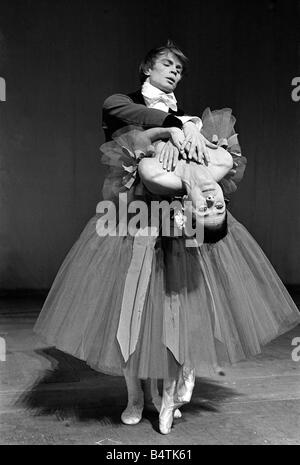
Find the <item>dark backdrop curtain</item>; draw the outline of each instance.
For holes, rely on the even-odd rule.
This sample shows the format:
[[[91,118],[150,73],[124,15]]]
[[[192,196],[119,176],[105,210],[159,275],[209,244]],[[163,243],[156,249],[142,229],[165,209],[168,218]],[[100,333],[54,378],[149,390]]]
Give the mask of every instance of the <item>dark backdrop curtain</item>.
[[[0,102],[0,289],[27,288],[39,289],[49,287],[62,260],[89,218],[94,214],[96,205],[100,199],[104,171],[100,164],[98,148],[103,141],[101,126],[101,105],[106,96],[116,92],[130,92],[138,87],[137,67],[141,58],[148,49],[171,38],[187,53],[191,62],[189,75],[178,89],[177,98],[187,112],[200,115],[206,106],[213,108],[231,107],[238,120],[238,130],[244,154],[248,157],[248,166],[245,178],[232,203],[232,212],[250,231],[261,245],[284,281],[293,284],[300,283],[299,211],[300,103],[291,99],[293,77],[300,76],[299,61],[299,2],[291,0],[225,1],[196,0],[180,1],[103,0],[99,1],[7,0],[0,3],[0,74],[7,82],[7,102]]]

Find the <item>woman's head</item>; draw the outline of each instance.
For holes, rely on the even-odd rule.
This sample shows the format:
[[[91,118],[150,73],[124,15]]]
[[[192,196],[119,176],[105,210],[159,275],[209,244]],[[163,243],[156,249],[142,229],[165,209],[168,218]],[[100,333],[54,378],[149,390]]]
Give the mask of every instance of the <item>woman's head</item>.
[[[192,220],[193,228],[195,228],[197,222],[197,228],[202,227],[204,235],[203,240],[204,243],[215,243],[227,235],[227,215],[226,204],[222,190],[219,184],[212,180],[204,180],[194,187],[190,195],[192,202],[191,209],[192,207]]]
[[[140,80],[143,83],[148,77],[150,83],[161,90],[167,93],[174,91],[178,83],[186,71],[188,59],[178,47],[173,42],[168,41],[166,45],[150,50],[142,61],[139,68]]]
[[[225,216],[226,206],[222,188],[215,180],[208,167],[203,164],[197,164],[193,163],[189,165],[189,169],[184,169],[180,172],[188,194],[193,206],[193,212],[197,217],[198,221],[212,228],[217,228],[218,226],[223,220]]]
[[[204,182],[199,188],[197,194],[196,209],[195,207],[194,213],[197,217],[198,222],[202,222],[206,227],[210,227],[212,229],[217,229],[223,221],[225,217],[226,211],[226,206],[224,197],[223,192],[219,184],[214,181],[210,181],[212,182],[205,184]]]

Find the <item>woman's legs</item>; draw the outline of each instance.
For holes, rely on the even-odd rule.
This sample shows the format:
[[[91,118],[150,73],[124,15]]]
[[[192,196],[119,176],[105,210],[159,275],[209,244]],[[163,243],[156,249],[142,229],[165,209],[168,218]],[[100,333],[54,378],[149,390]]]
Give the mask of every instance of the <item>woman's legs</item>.
[[[128,396],[128,403],[126,408],[121,415],[121,419],[123,423],[130,425],[134,425],[140,422],[144,406],[144,396],[143,391],[141,385],[141,380],[129,374],[128,370],[124,369],[123,371],[126,383]]]
[[[189,402],[191,396],[187,399],[186,395],[183,396],[184,391],[181,371],[180,369],[178,378],[164,380],[163,387],[163,397],[160,396],[158,391],[157,380],[153,379],[147,380],[144,386],[145,396],[146,402],[149,401],[153,403],[155,408],[160,414],[160,422],[162,425],[162,433],[166,434],[170,432],[173,421],[173,418],[181,418],[182,415],[179,408],[183,403]],[[128,370],[124,369],[123,371],[127,389],[128,399],[127,407],[123,412],[121,416],[122,422],[129,425],[133,425],[138,424],[141,420],[144,407],[144,394],[140,379],[129,374]],[[178,387],[180,387],[179,396],[178,398]]]
[[[190,401],[192,394],[195,380],[194,371],[181,367],[178,372],[176,377],[165,379],[163,383],[163,394],[162,399],[158,393],[157,384],[156,380],[151,380],[151,385],[147,390],[147,396],[149,399],[149,392],[156,409],[160,411],[159,420],[160,430],[162,434],[168,434],[171,430],[173,418],[180,418],[182,415],[179,409],[181,405]],[[143,182],[150,192],[161,195],[179,195],[184,194],[190,191],[190,184],[194,186],[196,181],[189,182],[197,165],[195,164],[191,165],[184,160],[179,161],[175,170],[171,172],[162,169],[162,165],[157,158],[143,158],[139,164],[139,172]]]
[[[161,407],[161,397],[158,390],[158,383],[156,379],[148,379],[144,381],[143,386],[145,402],[145,405],[149,408],[155,408],[155,410],[159,412]]]
[[[193,390],[195,378],[193,369],[188,371],[181,366],[176,377],[163,380],[163,394],[162,399],[159,395],[156,380],[151,380],[145,383],[145,398],[154,404],[155,408],[160,411],[159,420],[160,430],[162,434],[168,434],[171,430],[173,419],[182,417],[179,407],[183,404],[189,402],[191,398]],[[173,172],[169,172],[163,169],[161,164],[157,158],[143,158],[139,164],[139,173],[143,182],[150,192],[161,195],[179,195],[187,193],[190,189],[190,180],[197,165],[191,165],[183,160],[179,161],[177,167]],[[131,414],[132,410],[132,403],[128,408]],[[137,424],[140,420],[134,422],[129,424]],[[195,185],[195,181],[191,184]]]

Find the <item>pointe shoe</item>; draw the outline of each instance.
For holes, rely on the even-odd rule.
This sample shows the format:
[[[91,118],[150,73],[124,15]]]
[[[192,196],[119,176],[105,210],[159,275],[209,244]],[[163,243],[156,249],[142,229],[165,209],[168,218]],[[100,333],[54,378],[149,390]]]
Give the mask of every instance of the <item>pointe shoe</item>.
[[[173,421],[173,408],[171,405],[170,407],[166,407],[162,409],[159,418],[159,429],[162,434],[169,434],[171,430]]]
[[[160,413],[162,400],[161,396],[158,396],[158,397],[150,399],[147,399],[145,403],[145,408],[148,410],[154,410]],[[175,408],[173,415],[174,415],[174,419],[177,419],[182,418],[182,413],[179,408]]]
[[[140,404],[134,404],[130,403],[123,412],[121,416],[121,420],[124,424],[129,425],[134,425],[138,424],[141,420],[142,418],[142,414],[144,406]]]
[[[174,412],[181,404],[174,403],[174,399],[173,395],[170,395],[166,392],[164,392],[164,395],[162,399],[162,404],[159,417],[159,429],[162,434],[169,434],[171,430],[173,422],[174,416]]]
[[[156,380],[151,380],[150,384],[146,385],[145,384],[144,391],[145,407],[147,410],[160,412],[162,403],[162,398],[159,394],[158,388]],[[180,408],[176,408],[174,411],[174,419],[178,419],[182,417],[182,412],[178,409]]]
[[[177,412],[176,415],[180,415],[181,416],[176,416],[176,418],[181,418],[182,414],[180,410],[179,409],[174,407],[174,405],[168,405],[170,406],[165,406],[161,409],[159,417],[159,429],[162,434],[169,434],[171,430],[173,422],[173,419],[175,419],[175,412]]]
[[[174,411],[174,415],[173,413],[174,419],[178,419],[182,417],[182,413],[179,408],[176,408]]]
[[[183,368],[178,382],[176,392],[175,401],[181,403],[186,403],[190,402],[192,395],[195,383],[195,370],[188,370],[190,369]]]

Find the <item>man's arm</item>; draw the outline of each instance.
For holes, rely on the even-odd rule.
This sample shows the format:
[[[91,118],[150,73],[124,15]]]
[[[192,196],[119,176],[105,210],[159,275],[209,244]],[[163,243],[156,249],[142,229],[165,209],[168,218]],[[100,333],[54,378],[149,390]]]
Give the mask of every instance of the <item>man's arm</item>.
[[[134,103],[129,96],[122,94],[114,94],[106,99],[103,106],[103,128],[107,135],[110,135],[117,130],[125,126],[132,125],[138,126],[147,129],[155,127],[175,127],[182,128],[182,123],[179,118],[173,115],[157,109],[151,109],[142,104]]]

